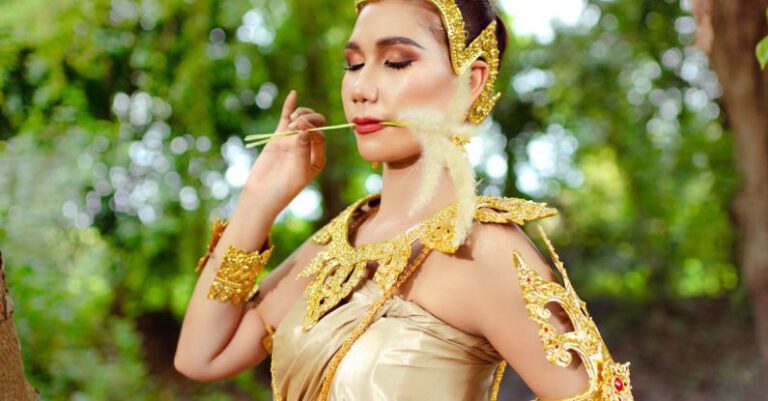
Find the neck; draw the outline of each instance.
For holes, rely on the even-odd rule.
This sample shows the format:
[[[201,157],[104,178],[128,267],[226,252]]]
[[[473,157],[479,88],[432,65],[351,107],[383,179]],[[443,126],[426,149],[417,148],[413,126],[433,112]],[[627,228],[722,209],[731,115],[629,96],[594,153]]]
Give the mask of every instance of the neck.
[[[414,203],[420,189],[423,170],[423,165],[421,155],[417,155],[410,158],[392,162],[385,162],[383,167],[382,186],[380,203],[377,211],[371,220],[378,220],[377,224],[383,222],[394,222],[398,226],[410,227],[450,205],[456,200],[454,185],[447,170],[443,169],[439,175],[436,187],[430,201],[410,217],[406,214],[410,205]]]

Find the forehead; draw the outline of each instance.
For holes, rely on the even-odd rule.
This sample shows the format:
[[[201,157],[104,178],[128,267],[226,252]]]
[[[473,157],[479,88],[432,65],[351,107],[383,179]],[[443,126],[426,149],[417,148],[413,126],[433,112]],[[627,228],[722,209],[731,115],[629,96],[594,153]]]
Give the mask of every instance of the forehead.
[[[424,41],[429,39],[436,40],[442,33],[442,24],[438,9],[426,0],[379,0],[370,1],[363,6],[359,13],[350,37],[351,41],[374,39],[381,36],[407,36],[420,39]]]

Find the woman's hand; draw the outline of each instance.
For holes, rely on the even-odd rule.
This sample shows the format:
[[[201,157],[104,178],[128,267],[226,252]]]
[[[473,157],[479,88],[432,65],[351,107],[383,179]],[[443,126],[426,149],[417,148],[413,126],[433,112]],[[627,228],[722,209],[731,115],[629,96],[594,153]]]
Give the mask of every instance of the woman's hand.
[[[275,208],[274,212],[278,213],[323,170],[326,162],[326,149],[325,134],[320,131],[307,132],[306,129],[323,126],[327,123],[325,117],[309,108],[303,107],[296,108],[297,98],[296,91],[292,90],[285,99],[276,133],[291,130],[304,130],[299,133],[275,138],[266,144],[252,167],[251,172],[244,186],[244,193],[258,197],[262,205],[267,204]]]

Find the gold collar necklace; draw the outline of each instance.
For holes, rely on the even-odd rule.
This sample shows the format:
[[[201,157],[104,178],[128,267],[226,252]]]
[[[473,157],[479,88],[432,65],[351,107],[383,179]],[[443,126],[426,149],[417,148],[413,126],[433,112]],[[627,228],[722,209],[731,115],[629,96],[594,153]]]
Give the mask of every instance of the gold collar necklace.
[[[458,201],[452,203],[405,232],[386,240],[363,244],[357,247],[352,246],[349,241],[350,224],[363,206],[362,212],[368,214],[375,203],[380,201],[381,193],[376,193],[362,198],[349,206],[311,237],[312,241],[325,246],[298,276],[299,279],[316,275],[306,290],[307,305],[305,321],[302,327],[305,332],[315,325],[319,319],[349,295],[365,275],[369,262],[377,262],[378,266],[373,278],[383,292],[393,286],[397,278],[406,266],[413,250],[411,245],[416,239],[426,248],[452,254],[459,248],[452,243]],[[545,204],[522,199],[493,196],[477,196],[475,218],[480,221],[502,223],[512,221],[522,225],[528,220],[558,213],[555,209],[548,208]]]
[[[453,252],[450,245],[456,211],[455,202],[402,233],[390,239],[368,243],[355,247],[349,242],[349,234],[352,228],[363,222],[364,215],[370,215],[380,200],[381,193],[365,196],[348,207],[312,237],[312,241],[326,246],[298,276],[302,278],[317,275],[307,289],[307,309],[303,330],[308,330],[325,314],[351,293],[365,275],[369,263],[375,261],[378,265],[373,279],[383,291],[389,289],[406,266],[412,252],[411,244],[418,239],[425,247]]]

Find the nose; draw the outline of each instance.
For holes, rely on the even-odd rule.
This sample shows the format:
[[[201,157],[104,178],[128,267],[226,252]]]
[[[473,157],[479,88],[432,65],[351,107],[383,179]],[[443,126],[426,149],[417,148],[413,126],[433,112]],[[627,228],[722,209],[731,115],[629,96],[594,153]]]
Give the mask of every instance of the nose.
[[[375,80],[371,73],[372,71],[364,66],[359,72],[353,84],[352,97],[353,102],[357,104],[367,102],[372,103],[377,101],[378,97],[378,89],[375,83]]]

